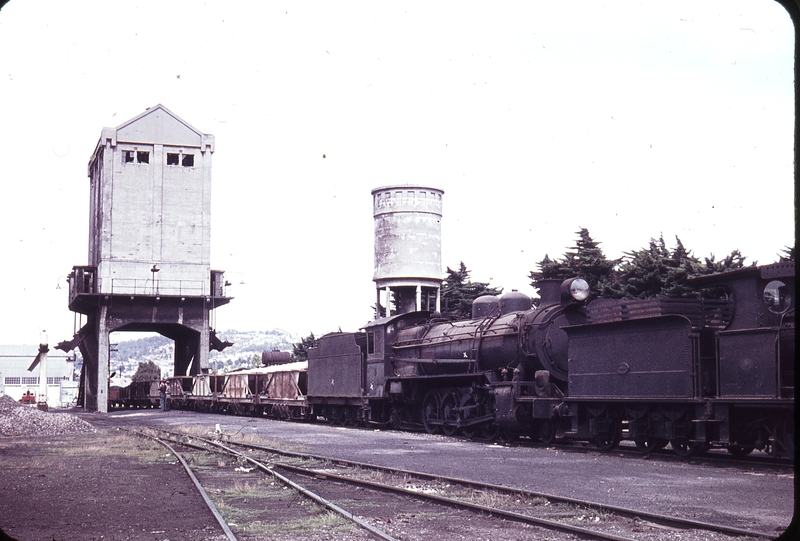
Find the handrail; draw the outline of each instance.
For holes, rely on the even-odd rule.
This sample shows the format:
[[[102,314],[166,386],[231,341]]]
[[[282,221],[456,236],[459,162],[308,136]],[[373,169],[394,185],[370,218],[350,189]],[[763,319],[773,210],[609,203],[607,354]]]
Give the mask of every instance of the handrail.
[[[155,295],[161,294],[166,295],[205,295],[209,293],[207,287],[208,282],[203,280],[162,280],[127,278],[113,278],[111,281],[111,294]]]
[[[179,296],[227,298],[220,278],[222,271],[212,271],[208,279],[160,279],[156,277],[140,278],[110,278],[110,291],[108,290],[109,278],[103,281],[98,277],[97,267],[91,266],[74,266],[72,273],[68,276],[69,286],[69,302],[73,303],[76,299],[87,296],[108,295],[165,296]]]

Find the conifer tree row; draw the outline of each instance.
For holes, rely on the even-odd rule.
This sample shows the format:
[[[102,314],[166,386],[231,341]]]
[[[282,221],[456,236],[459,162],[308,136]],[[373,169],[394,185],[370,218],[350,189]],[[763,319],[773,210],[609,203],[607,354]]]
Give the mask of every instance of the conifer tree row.
[[[699,293],[689,282],[690,277],[744,268],[746,257],[737,249],[718,261],[713,254],[701,260],[685,247],[677,235],[675,248],[668,248],[662,234],[658,239],[651,238],[647,247],[624,253],[623,257],[615,260],[608,259],[599,247],[600,243],[592,239],[587,228],[582,228],[577,232],[578,238],[575,246],[569,248],[562,258],[551,259],[548,254],[536,264],[539,270],[530,272],[531,285],[535,288],[537,281],[549,278],[564,279],[575,276],[580,276],[587,280],[596,297],[643,299],[655,297],[696,297]],[[794,259],[794,247],[786,247],[780,257],[782,261]]]

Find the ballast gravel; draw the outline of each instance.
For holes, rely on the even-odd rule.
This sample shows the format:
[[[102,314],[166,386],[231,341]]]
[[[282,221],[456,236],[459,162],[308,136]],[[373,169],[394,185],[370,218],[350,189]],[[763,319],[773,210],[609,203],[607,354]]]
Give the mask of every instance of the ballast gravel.
[[[50,436],[83,432],[95,432],[94,427],[85,421],[72,414],[46,412],[30,406],[18,403],[8,395],[0,397],[0,436],[18,437],[37,436]]]

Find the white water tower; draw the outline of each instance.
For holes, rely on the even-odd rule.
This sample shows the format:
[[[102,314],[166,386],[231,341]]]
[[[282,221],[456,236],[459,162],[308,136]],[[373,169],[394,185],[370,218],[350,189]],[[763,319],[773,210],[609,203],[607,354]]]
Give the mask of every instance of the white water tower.
[[[394,312],[399,314],[417,310],[440,311],[442,278],[441,247],[442,189],[415,184],[383,186],[372,190],[375,234],[374,271],[373,280],[376,284],[377,306],[389,307],[393,295],[395,308]]]

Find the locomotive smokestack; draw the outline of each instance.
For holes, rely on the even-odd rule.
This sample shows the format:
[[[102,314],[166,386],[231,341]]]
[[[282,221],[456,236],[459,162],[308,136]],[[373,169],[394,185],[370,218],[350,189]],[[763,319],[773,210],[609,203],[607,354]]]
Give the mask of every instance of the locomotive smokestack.
[[[536,286],[539,291],[540,301],[540,305],[557,304],[561,301],[561,288],[562,280],[558,279],[543,279],[536,282]]]

